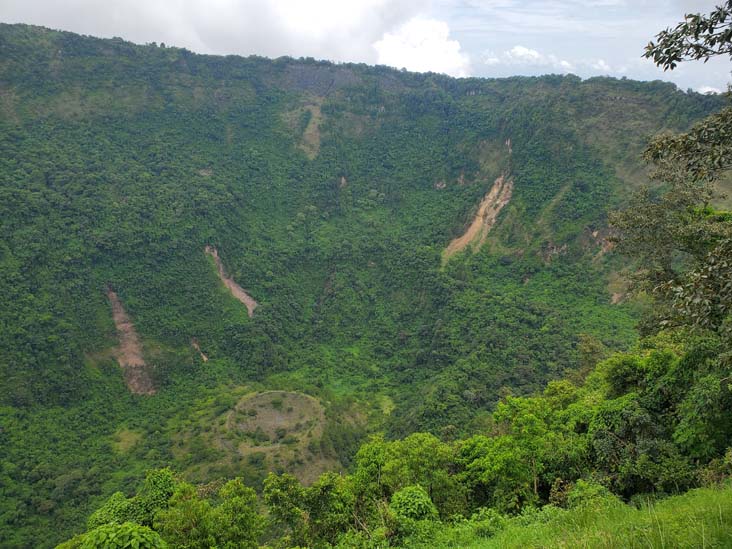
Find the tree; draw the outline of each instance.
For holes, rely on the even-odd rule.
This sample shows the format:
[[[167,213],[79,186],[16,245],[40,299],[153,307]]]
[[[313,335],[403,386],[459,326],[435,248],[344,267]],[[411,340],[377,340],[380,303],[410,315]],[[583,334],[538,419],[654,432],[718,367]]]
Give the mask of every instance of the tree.
[[[306,529],[305,490],[297,479],[291,474],[278,475],[270,473],[264,482],[263,493],[263,498],[269,509],[270,519],[274,525],[288,529],[291,537],[290,541],[296,545],[301,542],[305,543],[307,534]]]
[[[502,435],[491,437],[477,435],[462,442],[459,449],[463,470],[460,475],[461,481],[471,490],[473,503],[476,507],[487,506],[496,508],[500,512],[518,512],[523,506],[538,503],[534,488],[535,469],[530,462],[532,455],[514,436]]]
[[[218,492],[218,505],[212,505],[210,500],[202,499],[197,492],[195,487],[186,483],[181,483],[170,500],[169,506],[158,513],[155,522],[155,527],[172,546],[184,548],[202,548],[217,547],[223,549],[242,549],[258,547],[258,539],[263,530],[265,520],[257,514],[257,498],[254,490],[244,485],[241,479],[235,479],[226,483]]]
[[[277,475],[270,473],[264,483],[264,499],[268,506],[273,525],[283,527],[290,532],[285,539],[286,543],[311,547],[329,546],[337,541],[338,536],[348,529],[355,516],[355,498],[350,485],[343,476],[329,472],[324,474],[311,486],[305,489],[296,478],[289,474]]]
[[[339,535],[346,531],[353,521],[355,499],[345,480],[342,476],[332,472],[326,472],[316,482],[305,491],[305,505],[307,510],[309,535],[312,545],[317,546],[335,544]]]
[[[657,42],[651,41],[647,46],[644,56],[651,59],[665,70],[674,69],[678,63],[687,60],[702,60],[706,61],[711,57],[718,55],[728,54],[732,55],[732,0],[728,0],[707,16],[699,14],[687,14],[683,22],[679,23],[674,29],[667,28],[656,36]]]
[[[139,523],[144,525],[151,526],[156,513],[161,509],[166,507],[176,488],[176,481],[170,468],[162,468],[164,469],[151,470],[147,472],[145,481],[141,489],[134,499],[133,506],[137,515],[136,518]]]
[[[388,443],[387,458],[383,468],[383,481],[392,494],[405,486],[418,484],[423,487],[445,517],[453,514],[461,507],[464,500],[463,491],[450,473],[454,462],[454,452],[451,446],[442,442],[431,433],[414,433],[404,439]]]
[[[419,485],[412,485],[402,488],[393,494],[389,506],[393,527],[391,534],[396,545],[400,545],[399,540],[408,537],[418,540],[429,541],[423,538],[428,537],[433,525],[438,519],[437,509],[426,491]]]
[[[656,300],[654,329],[670,326],[685,326],[726,334],[732,334],[732,214],[716,211],[710,206],[715,195],[715,184],[732,166],[732,108],[727,107],[696,124],[689,132],[677,135],[665,134],[654,138],[645,150],[644,157],[653,167],[652,179],[659,185],[654,191],[647,186],[637,194],[627,209],[612,216],[611,221],[621,234],[618,238],[619,251],[638,259],[640,269],[634,280],[636,290],[649,292]],[[647,46],[645,56],[666,69],[674,69],[679,61],[705,60],[718,55],[732,55],[732,0],[728,1],[708,16],[689,15],[676,28],[663,31]]]
[[[168,501],[173,494],[176,483],[173,473],[169,468],[147,471],[145,482],[136,496],[128,499],[120,492],[114,493],[104,504],[90,516],[87,522],[87,528],[92,529],[107,524],[121,524],[128,521],[147,526],[151,526],[155,515],[158,511],[167,507]]]
[[[167,542],[174,547],[193,549],[205,549],[216,546],[215,526],[211,506],[208,501],[199,499],[195,487],[187,483],[181,483],[170,500],[168,508],[161,511],[156,516],[154,526]]]
[[[108,524],[119,524],[132,519],[134,515],[132,500],[125,497],[122,492],[115,492],[101,507],[92,513],[87,522],[87,528],[92,529]]]
[[[244,485],[241,479],[237,478],[226,483],[219,492],[219,496],[222,500],[221,504],[214,508],[213,521],[219,548],[225,549],[240,549],[255,548],[259,546],[258,539],[264,529],[264,519],[257,513],[257,496],[254,490]]]

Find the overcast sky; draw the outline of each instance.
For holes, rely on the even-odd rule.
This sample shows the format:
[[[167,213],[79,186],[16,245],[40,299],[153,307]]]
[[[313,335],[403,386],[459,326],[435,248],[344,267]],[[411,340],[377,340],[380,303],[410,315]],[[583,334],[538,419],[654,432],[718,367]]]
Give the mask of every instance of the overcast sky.
[[[727,57],[705,63],[682,63],[676,70],[665,73],[641,57],[645,44],[659,31],[678,22],[686,12],[709,13],[720,0],[265,0],[0,0],[0,21],[29,23],[103,37],[119,36],[137,43],[162,42],[202,53],[305,57],[382,64],[417,71],[435,71],[457,76],[496,76],[572,73],[581,76],[608,75],[647,80],[660,78],[674,82],[683,89],[724,90],[729,82],[732,65]]]

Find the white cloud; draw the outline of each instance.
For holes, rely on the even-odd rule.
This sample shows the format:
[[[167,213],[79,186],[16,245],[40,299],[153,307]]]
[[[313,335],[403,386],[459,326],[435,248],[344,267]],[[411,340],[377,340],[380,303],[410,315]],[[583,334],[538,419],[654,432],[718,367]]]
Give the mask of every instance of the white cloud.
[[[534,49],[520,45],[516,45],[498,55],[488,51],[483,60],[485,64],[490,66],[505,65],[520,67],[533,67],[548,68],[565,72],[573,71],[574,65],[570,62],[560,58],[553,54],[544,54]]]
[[[708,93],[717,94],[721,93],[723,92],[719,89],[711,86],[702,86],[696,89],[697,92],[704,94],[710,94]]]
[[[121,0],[0,0],[0,21],[29,23],[103,37],[119,36],[138,43],[163,42],[169,45],[184,47],[203,53],[306,57],[310,56],[323,59],[376,63],[377,57],[372,44],[390,31],[422,12],[425,4],[416,0]]]
[[[544,56],[537,51],[523,46],[517,45],[509,50],[504,54],[508,61],[511,62],[531,64],[545,64],[544,60]]]
[[[469,75],[471,71],[469,58],[461,49],[460,42],[450,39],[450,30],[448,24],[440,20],[415,17],[408,21],[393,32],[386,32],[382,38],[373,44],[378,56],[378,63],[395,67],[421,72],[431,71],[461,77]]]
[[[562,73],[573,73],[585,77],[601,75],[624,75],[628,73],[629,69],[628,65],[614,65],[602,58],[564,59],[554,54],[549,54],[521,45],[517,45],[499,54],[489,50],[483,53],[483,64],[488,67],[492,67],[501,74],[541,74],[551,71],[556,71]],[[633,64],[645,64],[643,59],[630,59]]]
[[[604,74],[609,74],[613,72],[613,70],[607,62],[603,59],[598,59],[595,61],[590,63],[590,67],[595,70],[603,73]]]

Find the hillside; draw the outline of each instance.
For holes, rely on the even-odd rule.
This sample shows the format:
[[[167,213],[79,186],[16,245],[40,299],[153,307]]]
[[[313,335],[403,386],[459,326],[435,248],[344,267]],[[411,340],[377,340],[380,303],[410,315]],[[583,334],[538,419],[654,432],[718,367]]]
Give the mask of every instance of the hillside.
[[[347,469],[366,432],[400,436],[422,429],[450,440],[477,432],[502,394],[529,394],[565,373],[588,368],[609,352],[632,347],[640,304],[628,302],[618,275],[627,266],[608,243],[607,211],[623,203],[645,178],[639,156],[648,136],[663,130],[682,130],[722,105],[722,98],[681,91],[666,83],[566,76],[501,79],[459,79],[374,67],[303,60],[205,56],[177,48],[99,39],[23,25],[0,25],[0,294],[0,478],[6,494],[0,504],[0,539],[10,546],[49,546],[83,529],[85,517],[115,490],[131,493],[146,469],[172,464],[196,483],[238,474],[258,488],[273,463],[308,480],[326,468]],[[244,400],[264,391],[285,391],[299,417],[280,434],[265,424],[233,428],[231,418],[252,409]]]

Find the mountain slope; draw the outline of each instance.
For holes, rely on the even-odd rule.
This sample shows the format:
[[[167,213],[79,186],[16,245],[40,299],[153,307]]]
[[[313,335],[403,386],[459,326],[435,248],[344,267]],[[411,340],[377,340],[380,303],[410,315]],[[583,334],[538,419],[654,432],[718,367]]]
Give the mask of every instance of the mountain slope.
[[[206,480],[206,464],[219,463],[221,455],[206,445],[205,422],[235,408],[240,391],[296,390],[318,397],[326,407],[321,453],[345,465],[363,432],[384,429],[395,435],[421,428],[449,436],[475,428],[502,391],[528,392],[587,360],[582,341],[594,341],[594,348],[625,348],[634,338],[635,306],[612,303],[608,285],[623,264],[607,252],[606,213],[643,180],[638,156],[647,135],[664,129],[679,130],[719,106],[720,99],[680,91],[670,84],[554,76],[498,80],[464,79],[305,60],[202,56],[177,48],[142,46],[19,25],[0,25],[0,292],[0,340],[2,477],[10,488],[2,512],[3,530],[17,544],[28,544],[35,529],[53,524],[60,538],[79,525],[94,498],[131,485],[144,468],[175,462],[198,480]],[[137,333],[155,396],[130,395],[114,353],[119,341],[107,290],[112,287]],[[514,187],[479,250],[457,253],[442,267],[442,251],[467,228],[498,176],[510,176]],[[223,271],[258,304],[251,312],[224,287],[206,246],[216,249]],[[230,459],[227,467],[247,470],[255,485],[264,473],[261,462]],[[114,450],[121,433],[136,433],[129,451]],[[192,449],[183,458],[174,451],[178,443]]]

